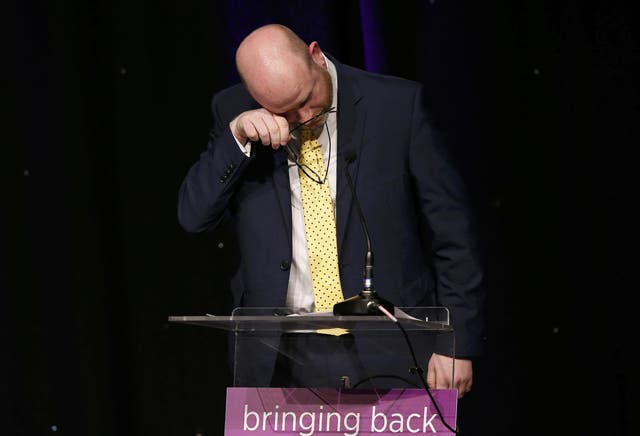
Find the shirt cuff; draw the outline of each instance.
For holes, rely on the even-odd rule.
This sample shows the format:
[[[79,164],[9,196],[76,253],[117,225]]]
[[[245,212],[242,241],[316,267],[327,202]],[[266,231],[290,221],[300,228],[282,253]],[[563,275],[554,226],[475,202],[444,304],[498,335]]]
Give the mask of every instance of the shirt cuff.
[[[246,144],[242,144],[236,137],[232,135],[233,136],[241,151],[248,157],[250,157],[251,151],[251,147],[252,145],[250,141],[247,141]]]

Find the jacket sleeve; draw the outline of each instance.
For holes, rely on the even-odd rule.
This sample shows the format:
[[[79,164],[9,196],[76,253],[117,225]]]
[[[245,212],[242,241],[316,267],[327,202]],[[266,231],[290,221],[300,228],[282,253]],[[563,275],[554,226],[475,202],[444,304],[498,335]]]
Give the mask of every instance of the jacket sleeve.
[[[228,126],[231,119],[242,110],[237,109],[235,114],[227,108],[231,105],[221,104],[228,96],[223,93],[214,97],[212,103],[213,126],[209,134],[209,139],[207,147],[201,154],[197,162],[191,166],[179,189],[178,202],[178,220],[180,224],[186,231],[195,233],[214,229],[224,221],[229,216],[229,204],[239,183],[241,183],[243,173],[251,159],[242,152]]]
[[[475,225],[465,186],[449,157],[443,135],[436,131],[428,119],[422,100],[422,95],[418,91],[415,101],[411,143],[411,171],[419,201],[420,212],[431,234],[431,247],[433,262],[437,278],[437,304],[448,308],[450,315],[450,322],[454,328],[456,356],[469,357],[480,355],[482,351],[484,322],[483,317],[484,291],[482,285],[483,274],[480,262]]]

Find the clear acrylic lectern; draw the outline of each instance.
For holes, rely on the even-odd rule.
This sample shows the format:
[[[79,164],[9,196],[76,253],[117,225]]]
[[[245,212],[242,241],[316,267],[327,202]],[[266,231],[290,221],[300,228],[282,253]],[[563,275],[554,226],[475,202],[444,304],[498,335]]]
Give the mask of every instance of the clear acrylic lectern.
[[[272,387],[383,388],[422,388],[420,377],[425,376],[429,357],[435,352],[455,357],[454,331],[449,323],[449,313],[445,307],[399,307],[394,314],[402,328],[386,316],[335,316],[330,313],[317,313],[295,314],[285,308],[236,308],[230,316],[169,316],[169,322],[195,325],[223,330],[228,332],[234,387]],[[453,377],[454,368],[452,364],[450,370]]]

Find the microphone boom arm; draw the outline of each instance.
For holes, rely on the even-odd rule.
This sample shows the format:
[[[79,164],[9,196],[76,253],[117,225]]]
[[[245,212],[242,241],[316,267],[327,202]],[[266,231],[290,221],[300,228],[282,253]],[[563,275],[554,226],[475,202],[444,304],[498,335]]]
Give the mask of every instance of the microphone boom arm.
[[[365,256],[363,280],[363,289],[355,296],[334,305],[333,310],[334,315],[363,315],[380,314],[379,306],[382,306],[390,312],[393,312],[394,308],[393,304],[378,297],[373,285],[373,272],[374,260],[370,237],[362,209],[358,199],[353,181],[349,173],[348,168],[349,164],[355,160],[355,154],[351,153],[344,157],[346,164],[345,169],[346,177],[356,206],[367,244],[367,251]]]

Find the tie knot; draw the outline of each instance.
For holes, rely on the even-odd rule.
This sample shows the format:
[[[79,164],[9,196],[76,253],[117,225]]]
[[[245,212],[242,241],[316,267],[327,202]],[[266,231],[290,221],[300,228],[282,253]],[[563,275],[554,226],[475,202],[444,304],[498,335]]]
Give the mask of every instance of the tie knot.
[[[301,130],[301,141],[306,142],[304,141],[309,141],[314,139],[314,137],[312,129],[307,127],[303,127]]]
[[[311,154],[317,153],[321,156],[319,149],[320,145],[314,134],[312,129],[305,128],[301,130],[300,149],[301,157],[302,161],[308,163],[309,159],[312,159]],[[316,155],[316,160],[318,157]]]

